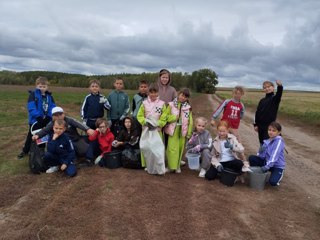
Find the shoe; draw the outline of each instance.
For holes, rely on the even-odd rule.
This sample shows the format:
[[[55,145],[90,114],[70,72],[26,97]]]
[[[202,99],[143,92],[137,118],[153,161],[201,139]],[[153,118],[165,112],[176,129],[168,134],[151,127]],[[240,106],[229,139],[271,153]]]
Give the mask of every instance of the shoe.
[[[53,173],[58,171],[59,169],[59,167],[57,166],[53,166],[51,167],[45,171],[47,172],[45,173]]]
[[[165,173],[169,173],[173,171],[174,170],[168,169],[170,168],[165,168]]]
[[[146,166],[144,169],[144,171],[146,171],[147,173],[148,170]]]
[[[180,166],[185,166],[186,164],[187,163],[183,160],[180,161]]]
[[[206,170],[202,168],[201,169],[199,175],[199,177],[204,178],[206,173]]]
[[[90,159],[86,159],[84,162],[88,167],[93,166],[93,161]]]
[[[102,158],[102,155],[101,155],[97,157],[94,162],[95,166],[96,164],[97,166]]]
[[[181,169],[179,168],[175,170],[175,173],[180,174],[181,173]]]
[[[17,157],[18,160],[19,158],[19,160],[23,158],[24,158],[25,155],[28,155],[26,153],[22,151]]]

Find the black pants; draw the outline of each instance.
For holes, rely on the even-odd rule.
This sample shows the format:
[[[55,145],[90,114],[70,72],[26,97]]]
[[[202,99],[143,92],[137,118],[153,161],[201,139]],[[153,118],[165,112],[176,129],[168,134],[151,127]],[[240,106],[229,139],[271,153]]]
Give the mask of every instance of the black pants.
[[[262,146],[263,142],[263,141],[269,138],[268,131],[268,125],[258,125],[258,131],[259,141]]]

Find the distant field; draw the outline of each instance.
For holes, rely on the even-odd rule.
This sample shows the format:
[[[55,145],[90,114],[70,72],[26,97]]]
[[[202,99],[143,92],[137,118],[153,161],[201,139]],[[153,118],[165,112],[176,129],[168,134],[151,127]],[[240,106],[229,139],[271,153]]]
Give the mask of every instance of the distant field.
[[[318,127],[320,126],[320,92],[308,92],[288,91],[284,90],[281,101],[280,106],[279,112],[280,116],[288,118],[290,120],[307,122],[308,123]],[[247,90],[243,98],[242,99],[246,107],[252,108],[256,108],[259,100],[265,96],[264,92],[261,90]],[[231,98],[232,89],[218,89],[216,94],[223,98]]]

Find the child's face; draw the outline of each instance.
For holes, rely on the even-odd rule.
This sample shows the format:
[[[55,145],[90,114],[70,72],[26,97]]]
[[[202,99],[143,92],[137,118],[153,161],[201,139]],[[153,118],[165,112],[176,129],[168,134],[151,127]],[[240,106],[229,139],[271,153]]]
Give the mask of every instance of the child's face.
[[[227,127],[223,126],[220,126],[216,129],[218,130],[218,134],[219,138],[224,139],[228,138],[227,137],[227,135],[229,131]]]
[[[151,101],[155,101],[158,97],[158,92],[152,91],[154,92],[149,92],[149,94],[148,94],[150,98]]]
[[[103,122],[99,125],[98,129],[99,128],[100,133],[104,134],[105,132],[106,134],[107,126],[105,122]]]
[[[274,92],[274,86],[273,86],[269,84],[265,84],[263,87],[263,89],[266,94]]]
[[[48,88],[48,85],[44,84],[39,84],[35,87],[41,91],[41,95],[42,93],[44,95]]]
[[[268,129],[268,134],[271,139],[272,139],[278,136],[281,132],[276,129],[276,128],[269,126]]]
[[[235,91],[233,94],[233,98],[238,101],[240,101],[242,96],[244,95],[239,91]]]
[[[205,128],[205,124],[207,124],[202,120],[198,120],[196,123],[196,130],[198,133],[202,133],[203,132]]]
[[[167,73],[163,74],[160,76],[160,81],[162,85],[167,85],[169,81],[169,74]]]
[[[91,93],[96,94],[100,91],[100,86],[98,84],[94,83],[92,83],[89,88]]]
[[[53,127],[54,134],[57,134],[59,137],[63,132],[64,134],[65,128],[65,126],[63,125],[58,125],[56,122]]]
[[[122,90],[124,86],[123,81],[124,80],[119,80],[119,79],[115,81],[114,84],[114,88],[118,91]]]
[[[124,125],[128,131],[130,129],[132,124],[130,119],[126,119],[125,118]]]
[[[184,94],[180,93],[178,97],[178,101],[182,103],[186,102],[188,99]]]
[[[65,118],[65,114],[63,113],[56,113],[52,115],[52,120],[54,121],[60,119],[64,120],[63,119]]]
[[[139,93],[146,94],[148,91],[148,85],[146,84],[141,84],[139,87]]]

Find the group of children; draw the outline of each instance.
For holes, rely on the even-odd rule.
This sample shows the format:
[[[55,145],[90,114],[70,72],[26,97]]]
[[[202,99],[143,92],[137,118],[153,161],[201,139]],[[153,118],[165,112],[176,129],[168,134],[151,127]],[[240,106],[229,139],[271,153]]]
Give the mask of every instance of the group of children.
[[[163,69],[159,73],[158,82],[150,85],[145,81],[139,81],[139,92],[133,98],[131,115],[128,95],[123,91],[124,85],[123,79],[117,78],[114,82],[114,90],[106,97],[100,93],[100,82],[92,79],[89,84],[90,93],[85,98],[81,108],[81,122],[65,115],[64,110],[56,106],[51,93],[47,91],[49,82],[46,78],[40,77],[36,80],[36,89],[30,93],[28,102],[29,120],[30,127],[24,147],[18,158],[23,158],[30,149],[31,142],[49,134],[46,153],[44,159],[48,166],[47,174],[61,169],[69,176],[76,176],[76,168],[74,162],[77,157],[84,157],[89,165],[98,164],[106,153],[110,152],[114,149],[123,150],[129,148],[141,149],[141,165],[148,173],[162,175],[168,172],[180,173],[184,151],[201,154],[201,165],[199,177],[204,177],[210,180],[215,178],[223,169],[228,168],[238,173],[250,171],[249,165],[254,166],[261,166],[263,171],[271,171],[270,184],[274,186],[278,185],[282,177],[285,166],[284,153],[284,142],[281,136],[281,125],[275,122],[283,88],[281,82],[277,81],[278,89],[275,95],[273,82],[267,81],[263,83],[263,88],[266,94],[265,98],[261,99],[256,112],[254,128],[259,134],[259,140],[261,144],[258,155],[249,157],[249,164],[244,157],[244,150],[238,131],[240,120],[243,116],[245,109],[241,101],[244,91],[242,87],[236,87],[233,91],[233,98],[226,100],[215,110],[210,124],[217,127],[217,137],[212,139],[210,132],[206,129],[207,119],[198,116],[193,124],[192,109],[189,101],[190,91],[186,88],[178,92],[171,86],[170,71]],[[78,134],[77,128],[87,133],[88,140]],[[31,131],[33,127],[42,130],[33,135]],[[217,124],[216,120],[223,111],[223,116]],[[107,110],[107,118],[103,117]]]

